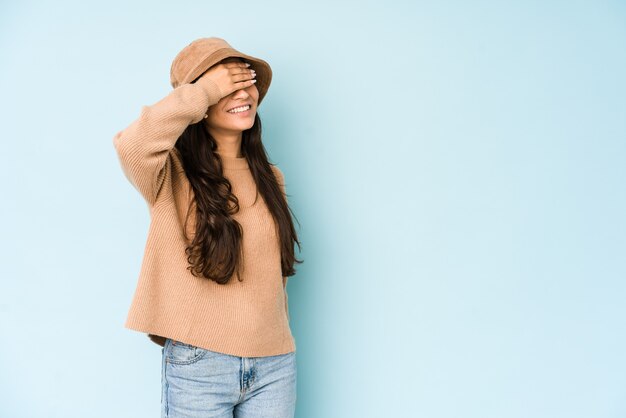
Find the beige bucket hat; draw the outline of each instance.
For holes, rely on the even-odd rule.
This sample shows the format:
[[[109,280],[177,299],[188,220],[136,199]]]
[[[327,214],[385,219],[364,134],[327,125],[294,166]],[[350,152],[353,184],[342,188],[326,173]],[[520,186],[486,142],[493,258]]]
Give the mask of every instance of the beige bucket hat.
[[[229,57],[240,57],[251,64],[250,68],[256,71],[256,85],[259,92],[258,105],[259,105],[269,89],[272,77],[272,71],[270,66],[266,61],[243,53],[236,50],[223,39],[216,37],[209,37],[207,38],[200,38],[191,42],[178,53],[171,64],[170,77],[170,82],[173,88],[175,88],[183,84],[193,82],[208,69],[222,60]]]

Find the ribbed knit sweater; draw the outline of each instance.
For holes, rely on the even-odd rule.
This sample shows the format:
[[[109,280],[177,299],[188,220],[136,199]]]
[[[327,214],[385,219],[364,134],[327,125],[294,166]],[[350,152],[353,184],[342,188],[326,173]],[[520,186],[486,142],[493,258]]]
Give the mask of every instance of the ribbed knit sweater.
[[[290,330],[288,309],[287,278],[282,276],[280,246],[276,225],[261,195],[254,206],[256,186],[245,158],[228,157],[221,154],[225,176],[232,184],[234,193],[239,200],[240,210],[233,216],[243,227],[243,267],[242,282],[234,275],[225,286],[208,279],[193,276],[189,270],[185,250],[187,243],[182,233],[187,211],[194,193],[183,168],[180,155],[174,145],[187,126],[201,121],[209,106],[216,104],[221,98],[219,87],[210,80],[204,79],[202,83],[182,84],[156,103],[141,108],[140,116],[127,127],[114,135],[113,142],[125,176],[146,201],[150,214],[150,224],[141,267],[135,291],[124,326],[129,329],[147,333],[156,344],[165,337],[214,351],[238,356],[257,357],[276,355],[295,351],[295,341]],[[285,186],[283,173],[277,166],[271,165],[284,194]],[[195,213],[192,208],[188,227],[195,224]]]

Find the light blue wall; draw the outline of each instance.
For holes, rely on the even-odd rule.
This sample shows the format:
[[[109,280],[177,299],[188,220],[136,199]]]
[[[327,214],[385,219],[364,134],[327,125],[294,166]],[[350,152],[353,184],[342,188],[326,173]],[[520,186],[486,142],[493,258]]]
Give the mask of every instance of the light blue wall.
[[[241,51],[267,59],[275,72],[272,86],[260,109],[267,150],[284,173],[306,260],[288,285],[292,324],[298,348],[298,418],[426,417],[431,418],[626,417],[625,300],[626,288],[626,4],[619,1],[594,1],[286,2],[48,2],[16,1],[0,4],[0,113],[3,127],[0,172],[2,177],[0,291],[0,417],[157,417],[160,409],[160,349],[144,336],[123,328],[143,253],[149,218],[145,203],[123,176],[111,141],[114,134],[136,118],[142,105],[154,103],[169,92],[169,65],[178,50],[198,36],[221,36]]]

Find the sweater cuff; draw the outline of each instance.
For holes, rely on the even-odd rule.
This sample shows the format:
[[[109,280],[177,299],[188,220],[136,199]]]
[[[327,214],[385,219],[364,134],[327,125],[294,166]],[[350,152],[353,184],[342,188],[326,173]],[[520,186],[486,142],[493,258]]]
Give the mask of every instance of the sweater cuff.
[[[198,82],[192,83],[200,87],[203,92],[208,99],[208,104],[207,108],[219,102],[223,96],[223,94],[217,84],[211,80],[206,78],[196,81]]]

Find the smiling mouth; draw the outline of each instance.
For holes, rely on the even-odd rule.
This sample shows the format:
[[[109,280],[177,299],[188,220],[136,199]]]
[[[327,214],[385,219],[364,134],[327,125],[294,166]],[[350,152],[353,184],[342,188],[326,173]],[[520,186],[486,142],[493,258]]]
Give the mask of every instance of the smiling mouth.
[[[251,109],[251,105],[247,104],[249,105],[238,106],[227,111],[227,113],[234,114],[244,113],[247,112]],[[232,111],[235,109],[240,109],[245,107],[247,109],[243,110],[239,110],[235,112]]]

